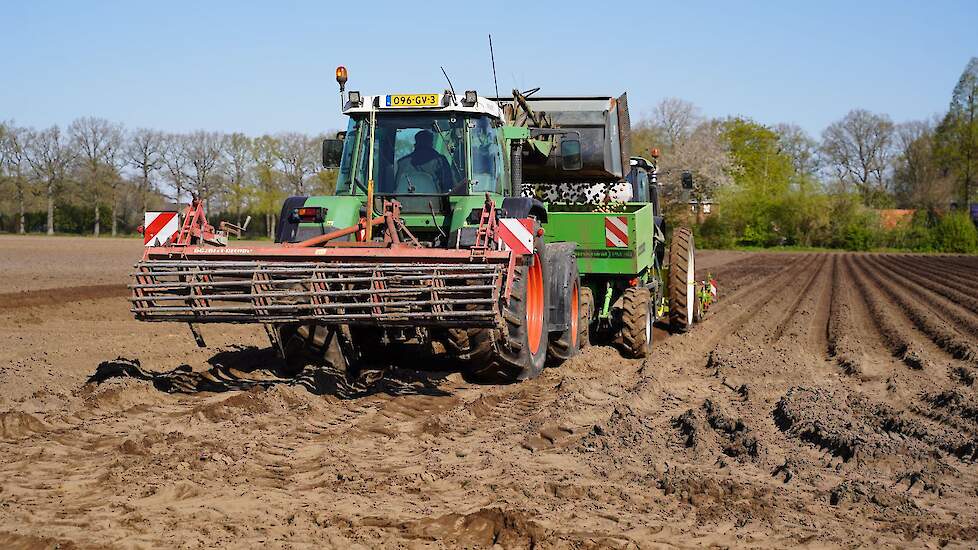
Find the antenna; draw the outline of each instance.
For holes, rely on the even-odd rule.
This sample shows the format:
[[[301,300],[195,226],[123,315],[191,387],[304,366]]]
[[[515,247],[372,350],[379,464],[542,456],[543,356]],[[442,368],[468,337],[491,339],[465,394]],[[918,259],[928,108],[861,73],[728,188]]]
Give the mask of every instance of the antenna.
[[[491,60],[493,75],[495,91],[495,96],[498,102],[499,98],[498,83],[496,73],[496,69],[494,59],[494,55],[492,42],[491,33],[489,33],[489,43]]]
[[[456,101],[456,96],[454,88],[451,81],[444,68],[445,67],[440,67],[445,77],[448,82],[452,95],[452,100],[454,104]]]

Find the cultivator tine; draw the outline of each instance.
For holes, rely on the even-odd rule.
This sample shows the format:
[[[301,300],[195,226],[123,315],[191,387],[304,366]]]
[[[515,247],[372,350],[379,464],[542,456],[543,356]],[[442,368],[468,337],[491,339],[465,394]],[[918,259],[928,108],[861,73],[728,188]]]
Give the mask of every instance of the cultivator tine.
[[[269,298],[263,294],[270,289],[267,283],[270,279],[269,275],[262,270],[262,265],[259,261],[257,268],[252,277],[252,300],[255,306],[256,315],[268,315],[268,311],[262,307],[269,305]]]
[[[431,297],[434,304],[432,308],[434,312],[439,313],[443,312],[446,307],[443,305],[439,304],[440,298],[440,289],[444,287],[444,281],[439,277],[440,273],[438,269],[434,269],[432,273],[431,286]]]
[[[382,271],[378,270],[373,272],[374,281],[372,283],[372,288],[378,292],[370,294],[370,301],[376,303],[383,301],[383,293],[387,288],[384,280]],[[372,309],[372,312],[377,315],[381,315],[383,308],[378,306]]]
[[[327,292],[330,290],[324,273],[321,269],[317,268],[313,273],[314,282],[312,284],[312,288],[315,293],[311,298],[311,302],[314,304],[324,305],[328,303],[329,299]],[[323,308],[319,308],[314,310],[317,315],[327,315],[327,310]]]
[[[198,284],[194,284],[190,286],[190,294],[191,298],[188,298],[188,302],[193,308],[195,313],[199,310],[209,308],[209,303],[206,298],[202,298],[203,294],[202,286]],[[206,348],[206,343],[201,332],[194,322],[190,322],[188,325],[194,337],[194,339],[198,347],[202,348]],[[210,279],[206,274],[202,274],[200,268],[195,268],[190,276],[190,280],[194,282],[205,283],[209,283]]]
[[[206,343],[201,332],[196,324],[191,322],[188,325],[194,338],[196,343],[199,348],[206,348]]]
[[[133,302],[136,307],[147,307],[149,303],[140,299],[145,295],[145,285],[150,284],[150,280],[146,274],[149,270],[147,267],[137,264],[137,270],[134,281],[138,284],[133,290],[134,301]]]

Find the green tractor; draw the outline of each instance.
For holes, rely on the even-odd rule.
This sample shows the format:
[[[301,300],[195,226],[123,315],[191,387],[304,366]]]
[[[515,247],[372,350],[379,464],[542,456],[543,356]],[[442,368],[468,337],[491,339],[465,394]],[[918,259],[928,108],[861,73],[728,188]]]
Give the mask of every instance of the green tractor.
[[[335,195],[290,197],[283,204],[274,245],[259,247],[227,246],[226,232],[208,225],[198,201],[186,209],[179,231],[147,248],[133,275],[131,302],[137,320],[187,322],[201,345],[200,323],[253,323],[262,325],[294,374],[311,362],[325,360],[352,373],[362,366],[408,356],[433,367],[440,360],[462,361],[469,379],[504,383],[526,379],[577,354],[593,337],[617,343],[628,356],[644,357],[652,350],[653,324],[667,313],[674,330],[685,331],[693,324],[695,295],[693,236],[687,228],[676,229],[667,255],[654,161],[628,155],[629,127],[626,97],[538,98],[514,90],[511,98],[485,98],[470,90],[459,96],[449,89],[443,93],[373,95],[345,94],[344,112],[350,119],[346,132],[323,143],[323,165],[338,170]]]

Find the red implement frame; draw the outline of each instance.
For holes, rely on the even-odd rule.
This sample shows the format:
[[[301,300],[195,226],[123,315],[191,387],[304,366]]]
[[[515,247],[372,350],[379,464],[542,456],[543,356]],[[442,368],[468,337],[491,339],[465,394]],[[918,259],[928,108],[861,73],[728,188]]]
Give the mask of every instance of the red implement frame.
[[[500,324],[499,302],[509,298],[513,273],[519,256],[510,251],[496,249],[496,207],[487,195],[474,246],[469,249],[424,248],[402,223],[399,202],[385,200],[382,215],[371,220],[372,225],[384,228],[383,240],[363,241],[338,240],[353,234],[362,239],[367,220],[361,219],[358,225],[296,243],[257,247],[208,246],[218,239],[197,200],[188,208],[182,230],[165,246],[147,248],[133,275],[131,307],[138,320],[152,321],[281,323],[310,321],[326,323],[386,326],[434,325],[439,326],[496,326]]]

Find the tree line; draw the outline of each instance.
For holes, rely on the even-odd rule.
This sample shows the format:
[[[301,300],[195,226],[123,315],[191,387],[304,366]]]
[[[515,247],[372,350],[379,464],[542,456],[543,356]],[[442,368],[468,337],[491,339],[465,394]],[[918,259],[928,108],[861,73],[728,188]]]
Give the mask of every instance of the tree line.
[[[952,92],[947,112],[928,119],[896,123],[888,115],[857,108],[827,126],[817,139],[795,124],[764,125],[745,117],[707,118],[691,103],[677,98],[665,99],[632,128],[632,149],[637,155],[660,149],[659,169],[667,216],[674,221],[689,217],[690,207],[679,183],[682,171],[692,171],[695,183],[692,198],[699,203],[714,201],[717,213],[693,219],[702,244],[710,246],[771,245],[829,246],[849,248],[978,249],[966,211],[976,195],[978,181],[978,58],[971,58]],[[290,132],[256,137],[213,132],[167,133],[149,129],[127,130],[120,125],[100,118],[84,117],[71,122],[66,128],[28,129],[12,122],[0,123],[0,231],[101,233],[106,222],[113,235],[132,232],[142,221],[142,212],[188,202],[191,193],[202,197],[211,216],[241,223],[246,216],[255,217],[249,235],[271,235],[284,197],[293,194],[330,194],[335,186],[335,171],[320,168],[320,137]],[[918,211],[909,224],[885,231],[878,210],[901,207]]]
[[[968,211],[978,191],[978,60],[971,58],[952,92],[947,112],[927,119],[895,123],[888,115],[857,108],[827,126],[817,139],[795,124],[764,125],[744,117],[704,118],[693,104],[676,98],[663,100],[633,131],[633,148],[641,152],[657,146],[661,151],[660,174],[667,197],[667,218],[689,218],[692,209],[678,190],[682,170],[694,172],[693,202],[714,202],[715,213],[706,218],[701,210],[694,220],[702,245],[714,247],[795,245],[860,249],[883,248],[970,252],[978,252],[978,237]],[[885,209],[913,209],[917,213],[894,225],[885,223],[879,212]]]
[[[107,229],[112,235],[132,233],[142,222],[142,212],[187,203],[192,195],[198,195],[212,214],[241,223],[246,216],[254,216],[251,235],[270,234],[284,198],[292,194],[330,194],[335,184],[335,172],[321,169],[320,150],[321,137],[291,132],[252,137],[239,133],[206,132],[169,133],[143,128],[127,130],[120,124],[96,117],[81,117],[64,128],[56,125],[43,129],[18,126],[14,121],[0,122],[0,232],[91,233],[97,237]]]

